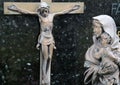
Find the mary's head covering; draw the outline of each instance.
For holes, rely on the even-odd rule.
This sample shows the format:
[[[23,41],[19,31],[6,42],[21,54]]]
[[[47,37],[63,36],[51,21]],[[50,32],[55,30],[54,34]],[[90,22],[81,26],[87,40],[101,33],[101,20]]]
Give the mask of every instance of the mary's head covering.
[[[97,20],[102,24],[103,30],[111,36],[112,40],[111,44],[111,48],[116,49],[114,48],[119,48],[119,38],[117,34],[116,35],[117,30],[116,25],[112,17],[107,15],[101,15],[93,17],[93,19]]]

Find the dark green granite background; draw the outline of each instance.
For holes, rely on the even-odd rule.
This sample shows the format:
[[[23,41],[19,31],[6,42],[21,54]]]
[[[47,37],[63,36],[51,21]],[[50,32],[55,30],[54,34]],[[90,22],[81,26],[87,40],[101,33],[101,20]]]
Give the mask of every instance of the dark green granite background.
[[[91,25],[92,17],[98,15],[102,14],[106,14],[111,15],[111,10],[113,1],[114,2],[120,2],[120,0],[54,0],[52,1],[59,2],[61,1],[66,2],[74,2],[81,1],[85,3],[84,14],[64,15],[60,15],[55,17],[54,21],[54,25],[53,32],[56,43],[56,45],[57,49],[55,50],[53,55],[52,64],[51,85],[84,85],[83,81],[84,77],[83,75],[84,71],[85,70],[83,66],[84,60],[84,56],[87,49],[91,46],[92,42],[92,30]],[[39,79],[39,51],[36,50],[35,46],[37,42],[37,37],[39,33],[39,26],[38,17],[31,15],[19,15],[15,16],[9,15],[4,15],[3,12],[3,2],[7,1],[20,2],[39,2],[39,0],[0,0],[0,85],[38,85]],[[112,16],[116,19],[116,23],[119,28],[120,24],[120,15],[116,15],[118,16]]]

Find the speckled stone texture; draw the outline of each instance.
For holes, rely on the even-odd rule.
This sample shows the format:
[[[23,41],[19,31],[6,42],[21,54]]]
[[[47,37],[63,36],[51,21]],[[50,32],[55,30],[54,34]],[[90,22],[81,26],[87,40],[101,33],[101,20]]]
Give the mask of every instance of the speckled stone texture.
[[[61,0],[66,2],[71,1],[83,1],[85,4],[85,9],[84,14],[80,14],[68,15],[69,14],[56,16],[54,19],[54,23],[53,34],[55,39],[55,43],[57,48],[54,52],[53,56],[52,63],[51,85],[84,85],[83,81],[84,77],[83,72],[84,74],[85,68],[83,67],[84,61],[84,55],[90,45],[91,47],[92,41],[92,26],[91,28],[92,17],[98,15],[102,14],[106,14],[111,15],[111,10],[113,1],[114,2],[119,2],[120,0]],[[0,3],[0,66],[0,85],[38,85],[39,77],[39,51],[36,50],[35,46],[37,43],[37,37],[39,33],[39,26],[38,17],[31,15],[3,15],[3,6],[2,6],[4,1],[29,1],[36,1],[36,2],[40,0],[38,0],[1,0]],[[119,16],[112,16],[116,18],[116,22],[117,26],[120,26],[120,22],[118,21],[120,18]],[[52,0],[55,1],[62,1],[60,0]]]

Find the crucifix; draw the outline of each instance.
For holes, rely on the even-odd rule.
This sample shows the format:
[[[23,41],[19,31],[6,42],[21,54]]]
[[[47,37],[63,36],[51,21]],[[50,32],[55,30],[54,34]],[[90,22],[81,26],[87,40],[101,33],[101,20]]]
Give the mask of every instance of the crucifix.
[[[53,53],[53,49],[56,49],[55,44],[55,43],[52,33],[53,26],[53,22],[54,16],[61,14],[72,13],[72,14],[75,13],[83,13],[84,7],[84,3],[82,2],[53,2],[50,0],[41,0],[41,3],[30,3],[26,2],[28,3],[20,2],[5,2],[4,5],[4,14],[33,14],[38,16],[39,20],[40,24],[41,22],[40,35],[38,37],[38,42],[36,46],[37,49],[40,50],[40,85],[50,85],[50,82],[51,78],[50,80],[51,68],[51,62]]]

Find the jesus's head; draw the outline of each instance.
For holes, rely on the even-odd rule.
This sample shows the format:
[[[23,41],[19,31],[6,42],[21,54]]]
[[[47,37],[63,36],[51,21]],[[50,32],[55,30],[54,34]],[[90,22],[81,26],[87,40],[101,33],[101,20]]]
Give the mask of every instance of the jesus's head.
[[[37,12],[43,17],[47,17],[50,11],[49,12],[49,8],[50,8],[46,2],[41,2],[39,8],[38,7]]]

